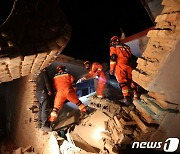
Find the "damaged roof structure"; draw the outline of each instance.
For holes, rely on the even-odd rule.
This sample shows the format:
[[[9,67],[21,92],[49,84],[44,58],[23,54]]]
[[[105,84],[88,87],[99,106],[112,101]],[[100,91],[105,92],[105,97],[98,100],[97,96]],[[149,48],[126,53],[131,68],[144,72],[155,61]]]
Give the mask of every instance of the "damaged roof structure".
[[[132,12],[126,8],[127,17],[117,4],[117,1],[100,3],[84,1],[79,2],[72,1],[54,0],[50,1],[34,0],[17,0],[10,3],[12,10],[4,19],[1,19],[0,34],[0,98],[1,128],[1,134],[9,138],[5,138],[1,145],[1,153],[31,153],[56,154],[60,153],[65,154],[76,153],[80,154],[97,153],[103,154],[124,153],[154,152],[159,153],[170,150],[164,145],[173,138],[177,140],[180,138],[179,90],[180,84],[178,80],[180,76],[178,69],[180,54],[179,55],[180,41],[180,30],[179,26],[180,16],[180,0],[163,0],[155,1],[151,0],[129,1],[128,7],[137,11],[134,7],[137,2],[146,13],[144,20],[148,18],[149,25],[134,31],[127,25],[126,21],[133,20],[128,18]],[[126,106],[121,102],[122,94],[118,88],[115,81],[109,82],[105,90],[108,97],[103,99],[97,98],[94,91],[88,90],[88,94],[79,97],[85,104],[90,107],[88,114],[80,114],[78,108],[70,102],[65,103],[62,110],[59,113],[58,121],[55,123],[53,132],[45,133],[38,129],[38,103],[35,95],[36,89],[35,79],[38,71],[47,67],[50,74],[53,75],[55,68],[58,64],[62,64],[78,78],[82,77],[87,71],[82,67],[85,60],[95,60],[105,63],[108,71],[109,53],[109,39],[112,35],[120,33],[122,27],[127,37],[122,41],[130,46],[134,55],[137,55],[137,67],[133,70],[132,77],[135,82],[143,89],[139,100],[133,101],[134,107],[130,107]],[[107,24],[107,27],[93,23],[88,25],[91,18],[87,15],[90,11],[99,21],[103,20],[102,24]],[[94,32],[90,31],[85,34],[85,28],[89,29],[89,27],[97,29],[99,37],[95,38]],[[112,20],[120,20],[115,27],[111,27]],[[143,141],[147,142],[144,149],[138,149]],[[108,7],[114,7],[116,12],[107,11]],[[105,4],[101,13],[97,15],[98,9]],[[153,143],[162,142],[160,149]],[[174,152],[179,152],[180,148],[178,144]],[[84,10],[85,19],[80,18]],[[123,0],[121,7],[128,4]],[[122,19],[117,15],[120,10]],[[104,28],[106,33],[100,31]],[[89,5],[87,9],[82,7]],[[102,47],[101,40],[105,45]],[[80,87],[81,93],[84,88]],[[95,39],[90,40],[90,36]],[[158,2],[159,8],[156,7]],[[12,141],[13,145],[8,142]],[[98,7],[94,7],[95,3]],[[82,30],[81,34],[78,30]]]

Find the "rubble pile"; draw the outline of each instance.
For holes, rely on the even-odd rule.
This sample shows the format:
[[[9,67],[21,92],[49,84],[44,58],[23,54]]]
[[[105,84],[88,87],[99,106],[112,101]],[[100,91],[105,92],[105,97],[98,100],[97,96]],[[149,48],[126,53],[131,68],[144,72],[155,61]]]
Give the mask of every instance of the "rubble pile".
[[[105,131],[101,133],[102,138],[103,137],[101,141],[104,149],[110,153],[116,153],[117,149],[126,147],[131,144],[135,141],[150,141],[151,139],[151,135],[152,135],[158,130],[159,126],[160,123],[168,112],[170,110],[166,110],[162,108],[157,104],[152,102],[153,98],[151,97],[147,94],[142,94],[140,98],[142,99],[138,100],[137,100],[133,102],[134,106],[124,106],[124,104],[119,102],[119,105],[117,102],[119,101],[114,101],[106,99],[102,99],[95,97],[91,97],[89,104],[89,106],[96,108],[96,109],[101,111],[110,117],[108,121],[105,121]]]

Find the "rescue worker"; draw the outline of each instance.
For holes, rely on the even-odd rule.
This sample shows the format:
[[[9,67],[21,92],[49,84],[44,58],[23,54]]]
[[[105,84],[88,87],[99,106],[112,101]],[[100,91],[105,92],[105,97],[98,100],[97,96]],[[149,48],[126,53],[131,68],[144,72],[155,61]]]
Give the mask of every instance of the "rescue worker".
[[[80,111],[85,112],[86,112],[86,107],[79,99],[73,86],[74,82],[74,78],[71,74],[66,71],[66,67],[64,66],[57,66],[56,71],[57,69],[57,75],[56,73],[53,79],[54,83],[54,87],[56,91],[56,94],[54,102],[54,107],[50,115],[49,121],[53,122],[56,121],[56,120],[58,116],[58,112],[62,107],[66,100],[67,100],[77,105]]]
[[[48,120],[49,115],[50,105],[49,97],[52,93],[51,89],[51,85],[48,76],[47,72],[44,68],[39,74],[36,79],[36,96],[39,103],[38,119],[38,123],[39,127],[40,128],[44,131],[47,132],[51,131],[50,124]]]
[[[79,83],[92,77],[97,78],[98,80],[96,92],[98,98],[102,98],[104,97],[104,93],[103,93],[107,82],[107,78],[104,72],[103,67],[102,65],[97,62],[92,63],[89,61],[85,61],[84,63],[84,67],[89,71],[87,75],[84,77],[83,77],[76,82]]]
[[[118,36],[113,36],[110,40],[110,74],[115,76],[121,88],[124,98],[124,103],[127,105],[131,105],[132,103],[132,95],[131,90],[133,90],[134,95],[134,99],[137,99],[136,85],[135,84],[132,80],[132,68],[129,64],[129,61],[132,55],[130,47],[120,42],[120,40]]]

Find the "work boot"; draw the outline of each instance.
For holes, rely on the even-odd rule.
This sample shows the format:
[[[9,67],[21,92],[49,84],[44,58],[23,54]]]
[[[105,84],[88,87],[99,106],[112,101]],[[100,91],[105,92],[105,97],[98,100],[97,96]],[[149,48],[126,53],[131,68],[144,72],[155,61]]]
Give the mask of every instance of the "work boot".
[[[123,102],[126,106],[130,106],[133,105],[131,96],[125,96]]]
[[[96,97],[101,99],[106,98],[102,95],[97,95]]]
[[[79,100],[80,101],[76,104],[81,112],[86,112],[86,106]]]
[[[139,99],[139,97],[136,91],[134,91],[133,101],[135,101]]]

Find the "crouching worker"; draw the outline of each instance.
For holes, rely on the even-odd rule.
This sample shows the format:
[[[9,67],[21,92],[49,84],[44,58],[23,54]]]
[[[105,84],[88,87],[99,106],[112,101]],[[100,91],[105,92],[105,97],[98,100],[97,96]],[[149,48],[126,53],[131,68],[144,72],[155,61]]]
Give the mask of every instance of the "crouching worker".
[[[87,61],[84,62],[84,67],[89,71],[87,75],[84,77],[83,77],[77,81],[77,83],[81,83],[84,80],[86,80],[92,77],[94,78],[98,78],[98,80],[96,92],[98,98],[104,98],[104,90],[107,82],[107,78],[103,69],[103,66],[97,62],[91,63],[93,62]]]
[[[54,81],[54,87],[57,93],[56,94],[54,102],[54,107],[50,115],[49,121],[53,122],[56,121],[56,120],[58,116],[58,112],[62,107],[65,101],[67,100],[77,105],[80,111],[82,112],[86,112],[86,107],[79,99],[73,86],[74,78],[73,76],[66,71],[66,67],[64,66],[59,66],[55,69],[57,69],[57,75],[56,73],[53,79]]]

